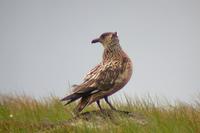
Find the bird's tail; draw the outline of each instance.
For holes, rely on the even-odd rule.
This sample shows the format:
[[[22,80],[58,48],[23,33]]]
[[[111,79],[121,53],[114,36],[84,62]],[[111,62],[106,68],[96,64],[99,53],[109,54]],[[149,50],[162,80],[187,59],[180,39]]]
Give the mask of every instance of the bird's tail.
[[[66,101],[68,102],[64,105],[66,105],[82,97],[84,97],[89,96],[91,92],[95,90],[97,88],[91,87],[83,88],[86,86],[82,85],[74,85],[72,86],[73,92],[73,93],[67,96],[60,100],[62,101]],[[86,98],[81,98],[84,99]],[[78,91],[79,90],[81,91]]]
[[[80,98],[81,96],[82,98],[82,94],[78,93],[74,93],[72,94],[67,96],[60,100],[63,101],[69,101],[64,105],[66,105]]]

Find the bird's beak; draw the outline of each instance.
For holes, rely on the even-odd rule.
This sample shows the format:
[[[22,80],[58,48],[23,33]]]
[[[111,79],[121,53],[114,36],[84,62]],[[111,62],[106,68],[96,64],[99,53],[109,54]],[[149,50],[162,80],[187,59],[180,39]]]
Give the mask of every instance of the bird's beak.
[[[96,43],[101,41],[99,40],[101,39],[97,38],[91,41],[93,42],[90,43]]]

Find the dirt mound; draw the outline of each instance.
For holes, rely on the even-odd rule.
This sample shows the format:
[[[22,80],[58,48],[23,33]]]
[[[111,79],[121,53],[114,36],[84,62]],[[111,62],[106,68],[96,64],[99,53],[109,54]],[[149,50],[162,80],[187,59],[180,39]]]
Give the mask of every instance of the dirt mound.
[[[147,124],[147,121],[145,117],[140,114],[132,112],[124,111],[114,110],[110,110],[106,109],[108,110],[101,110],[103,111],[98,110],[87,112],[82,113],[70,119],[60,123],[63,123],[61,124],[73,125],[75,126],[81,124],[86,123],[86,125],[90,125],[101,126],[106,122],[104,121],[110,121],[110,123],[115,124],[115,125],[120,124],[122,120],[130,121],[143,125]]]

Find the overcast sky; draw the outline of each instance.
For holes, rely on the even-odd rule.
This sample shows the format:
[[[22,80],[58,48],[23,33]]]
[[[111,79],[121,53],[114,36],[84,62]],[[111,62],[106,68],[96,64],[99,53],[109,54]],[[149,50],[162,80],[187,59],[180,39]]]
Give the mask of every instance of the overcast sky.
[[[198,93],[200,93],[200,1],[196,0],[167,0],[163,1],[159,0],[140,0],[136,1],[132,0],[129,1],[103,0],[98,1],[90,0],[79,1],[73,0],[0,0],[0,92],[5,93],[24,93],[38,97],[45,97],[52,93],[62,98],[69,90],[69,84],[80,83],[87,72],[98,63],[101,61],[103,48],[100,44],[92,45],[91,40],[97,37],[104,32],[111,31],[117,31],[122,48],[128,53],[134,64],[134,73],[129,83],[113,97],[127,93],[131,98],[136,95],[141,96],[147,94],[165,97],[170,100],[179,99],[188,102]]]

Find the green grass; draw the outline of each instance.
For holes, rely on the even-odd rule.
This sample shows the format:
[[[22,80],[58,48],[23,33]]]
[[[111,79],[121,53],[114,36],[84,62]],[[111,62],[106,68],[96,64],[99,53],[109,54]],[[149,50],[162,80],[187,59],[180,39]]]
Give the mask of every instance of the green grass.
[[[151,98],[141,99],[133,99],[127,98],[126,104],[121,102],[117,100],[112,101],[117,109],[129,111],[134,112],[140,114],[145,117],[148,121],[148,123],[144,125],[139,124],[133,121],[126,119],[122,119],[116,116],[119,120],[118,124],[113,124],[112,121],[106,120],[102,124],[102,126],[98,126],[98,124],[93,124],[93,126],[88,126],[88,123],[79,124],[71,125],[59,125],[58,123],[69,119],[73,117],[73,108],[75,107],[76,103],[65,106],[61,103],[57,97],[53,97],[45,98],[41,100],[36,100],[33,98],[25,96],[18,96],[0,95],[0,132],[5,133],[9,132],[13,133],[42,132],[59,132],[67,133],[65,132],[74,133],[138,133],[200,133],[200,99],[196,100],[196,104],[192,105],[180,102],[175,105],[166,104],[162,106],[157,103],[155,104]],[[97,107],[95,105],[91,105],[84,110],[85,111],[97,110]],[[103,105],[104,108],[108,108],[104,103]]]

